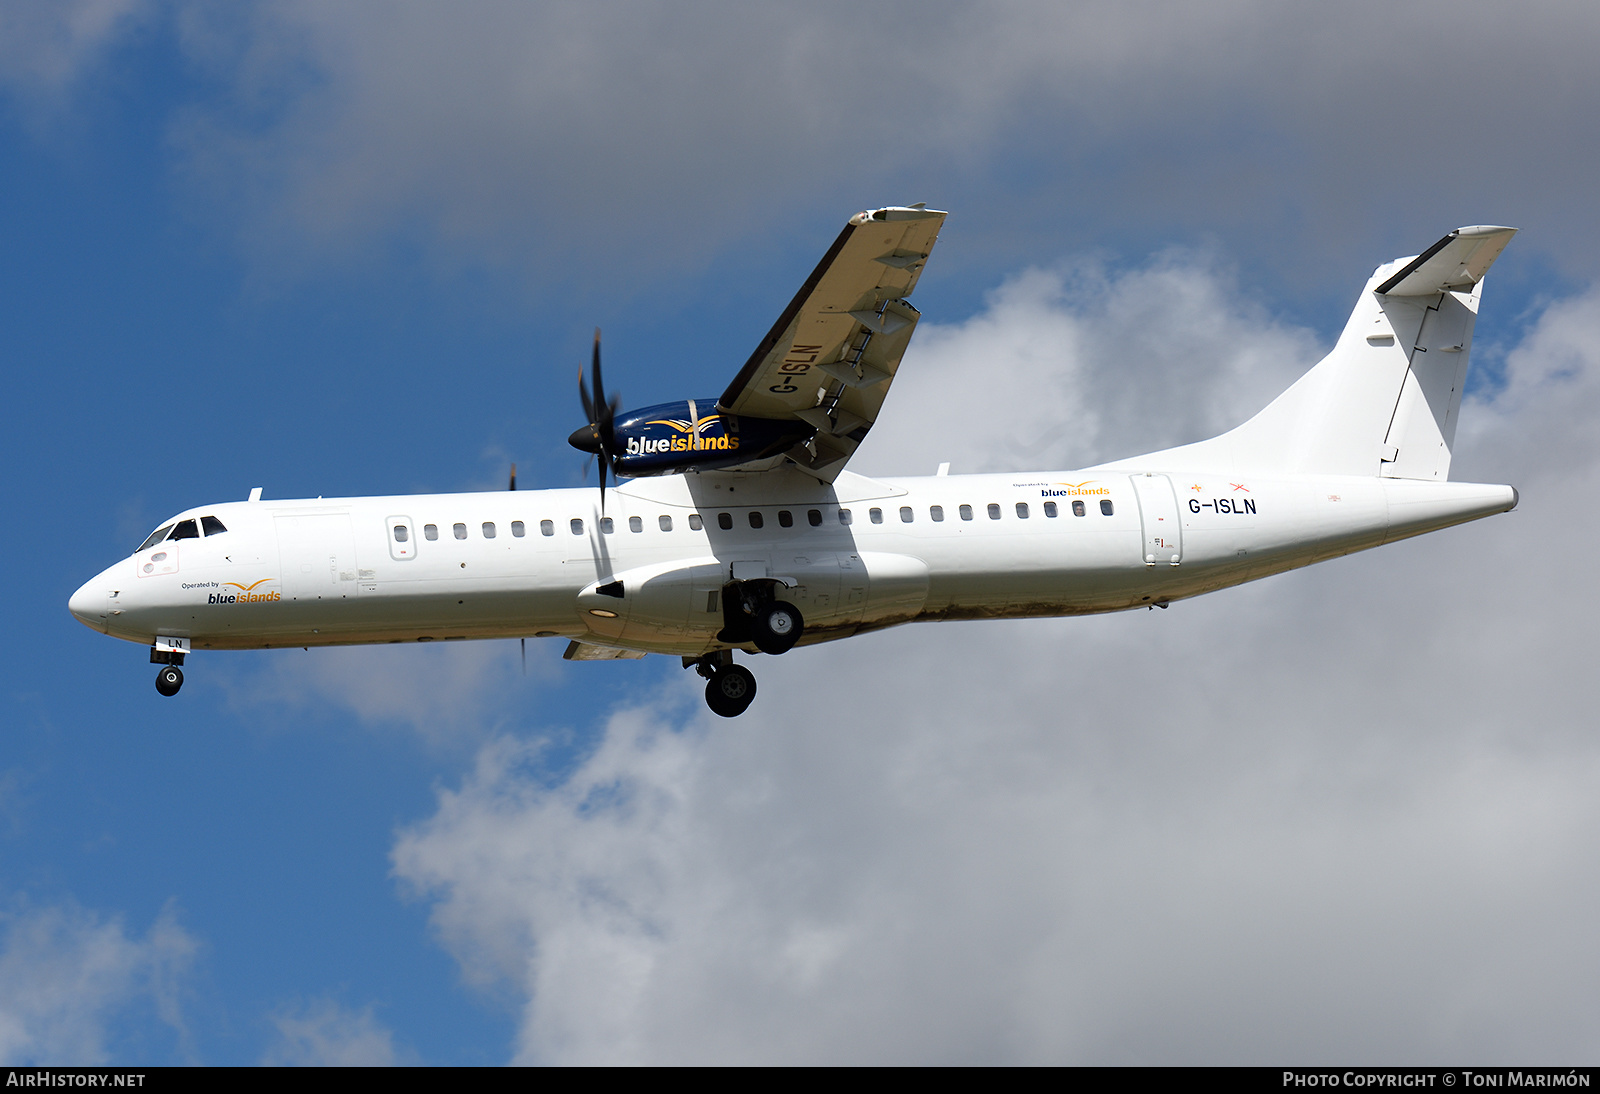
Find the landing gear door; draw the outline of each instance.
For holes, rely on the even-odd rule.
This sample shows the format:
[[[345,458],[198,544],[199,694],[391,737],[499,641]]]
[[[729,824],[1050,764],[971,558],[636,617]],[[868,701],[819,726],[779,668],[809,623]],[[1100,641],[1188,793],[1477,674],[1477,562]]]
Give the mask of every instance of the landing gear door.
[[[1182,532],[1176,497],[1171,481],[1166,475],[1148,474],[1131,476],[1140,511],[1142,530],[1142,555],[1144,564],[1151,567],[1160,564],[1180,565],[1182,553]]]

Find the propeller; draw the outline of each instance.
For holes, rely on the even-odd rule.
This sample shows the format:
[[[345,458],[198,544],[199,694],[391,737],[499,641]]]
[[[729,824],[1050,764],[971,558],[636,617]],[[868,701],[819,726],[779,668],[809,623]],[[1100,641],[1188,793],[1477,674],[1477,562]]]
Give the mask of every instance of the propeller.
[[[572,433],[568,442],[575,448],[595,455],[599,470],[602,515],[604,513],[607,472],[615,479],[620,461],[615,445],[614,420],[621,405],[619,396],[614,392],[608,401],[603,387],[600,346],[601,335],[598,327],[595,332],[592,360],[592,392],[586,382],[580,369],[579,393],[588,424]]]

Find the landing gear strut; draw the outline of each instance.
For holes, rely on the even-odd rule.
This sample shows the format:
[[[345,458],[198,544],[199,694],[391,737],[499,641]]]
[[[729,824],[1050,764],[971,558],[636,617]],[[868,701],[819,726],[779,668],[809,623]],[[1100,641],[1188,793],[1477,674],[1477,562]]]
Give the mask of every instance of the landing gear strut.
[[[707,679],[705,696],[708,707],[720,717],[736,717],[744,712],[754,699],[757,688],[754,673],[732,661],[732,651],[719,651],[692,661],[685,657],[686,667],[693,666],[698,674]]]

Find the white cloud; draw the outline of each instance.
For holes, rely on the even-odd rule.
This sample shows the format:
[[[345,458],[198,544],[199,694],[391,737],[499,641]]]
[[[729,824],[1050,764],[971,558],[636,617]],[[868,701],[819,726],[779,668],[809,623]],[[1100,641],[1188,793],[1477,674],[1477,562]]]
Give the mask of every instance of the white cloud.
[[[262,1063],[274,1066],[393,1066],[414,1061],[409,1053],[396,1051],[393,1041],[393,1033],[376,1020],[370,1007],[354,1012],[332,1000],[324,999],[274,1015],[272,1020],[280,1039],[265,1055]]]
[[[1043,237],[1068,246],[1076,233],[1211,231],[1275,256],[1279,275],[1312,286],[1402,227],[1407,240],[1477,217],[1549,227],[1540,244],[1591,265],[1594,237],[1584,227],[1600,81],[1587,50],[1600,19],[1592,5],[1551,1],[1509,11],[1495,3],[1361,3],[1307,8],[1238,0],[1223,4],[808,4],[647,3],[571,5],[284,2],[246,16],[189,9],[185,43],[235,91],[233,103],[197,102],[174,129],[189,168],[251,209],[257,244],[356,250],[393,232],[415,233],[449,255],[502,261],[613,286],[701,261],[733,242],[759,249],[817,208],[969,197],[972,235],[1004,239],[1012,252]]]
[[[440,642],[278,651],[247,663],[219,665],[215,678],[236,706],[283,705],[296,712],[332,706],[352,713],[366,726],[404,724],[435,745],[478,739],[526,688],[550,682],[561,669],[555,661],[566,641],[529,640],[525,674],[522,669],[517,642]]]
[[[0,1060],[12,1065],[49,1064],[95,1065],[109,1062],[116,1025],[133,1009],[147,1006],[184,1041],[185,1029],[180,1009],[179,986],[198,948],[197,940],[178,924],[171,908],[162,911],[143,938],[129,935],[119,917],[105,918],[72,904],[25,909],[0,916],[5,941],[0,951]]]
[[[1205,255],[1170,252],[1143,268],[1113,272],[1094,262],[1023,272],[989,294],[985,311],[960,324],[920,324],[888,406],[858,456],[859,469],[869,473],[927,474],[947,459],[956,473],[1082,466],[1214,435],[1251,416],[1315,361],[1320,353],[1310,333],[1276,323]]]
[[[523,1062],[904,1062],[1263,1063],[1280,1061],[1485,1062],[1585,1058],[1600,1048],[1593,919],[1600,908],[1600,743],[1594,741],[1586,613],[1595,583],[1571,552],[1597,529],[1595,515],[1562,499],[1593,495],[1600,459],[1591,424],[1600,382],[1600,293],[1553,306],[1508,357],[1508,387],[1494,403],[1469,409],[1457,464],[1526,486],[1519,512],[1156,611],[1086,619],[911,627],[759,661],[762,694],[745,718],[724,723],[700,711],[692,678],[668,685],[655,701],[612,714],[602,746],[559,787],[543,782],[535,744],[508,735],[484,747],[476,770],[396,843],[396,874],[432,900],[439,935],[475,981],[506,983],[526,1001],[515,1055]],[[987,368],[1031,377],[1072,407],[1118,382],[1098,348],[1134,345],[1152,281],[1187,285],[1196,300],[1226,298],[1228,283],[1200,265],[1167,262],[1117,278],[1090,273],[1098,303],[1066,305],[1059,274],[1028,274],[994,296],[991,313],[940,333],[928,355],[984,344]],[[1306,349],[1304,336],[1247,311],[1225,311],[1170,375],[1183,394],[1152,396],[1194,429],[1225,412]],[[1110,453],[1147,436],[1131,404],[1114,400],[1088,443]],[[973,422],[975,460],[1010,428],[986,412]],[[998,314],[1040,336],[990,337]],[[1066,340],[1059,358],[1034,348],[1050,337]]]

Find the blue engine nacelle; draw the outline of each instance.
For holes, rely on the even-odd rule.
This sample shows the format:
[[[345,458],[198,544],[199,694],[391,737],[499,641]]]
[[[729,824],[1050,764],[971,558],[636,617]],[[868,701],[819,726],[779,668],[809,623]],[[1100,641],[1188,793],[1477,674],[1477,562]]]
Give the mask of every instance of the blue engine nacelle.
[[[681,401],[620,413],[614,423],[615,471],[622,476],[637,477],[727,468],[771,458],[808,439],[815,430],[799,420],[782,421],[721,413],[715,410],[716,398],[700,401]],[[588,428],[575,432],[570,441],[585,452],[598,450]]]

